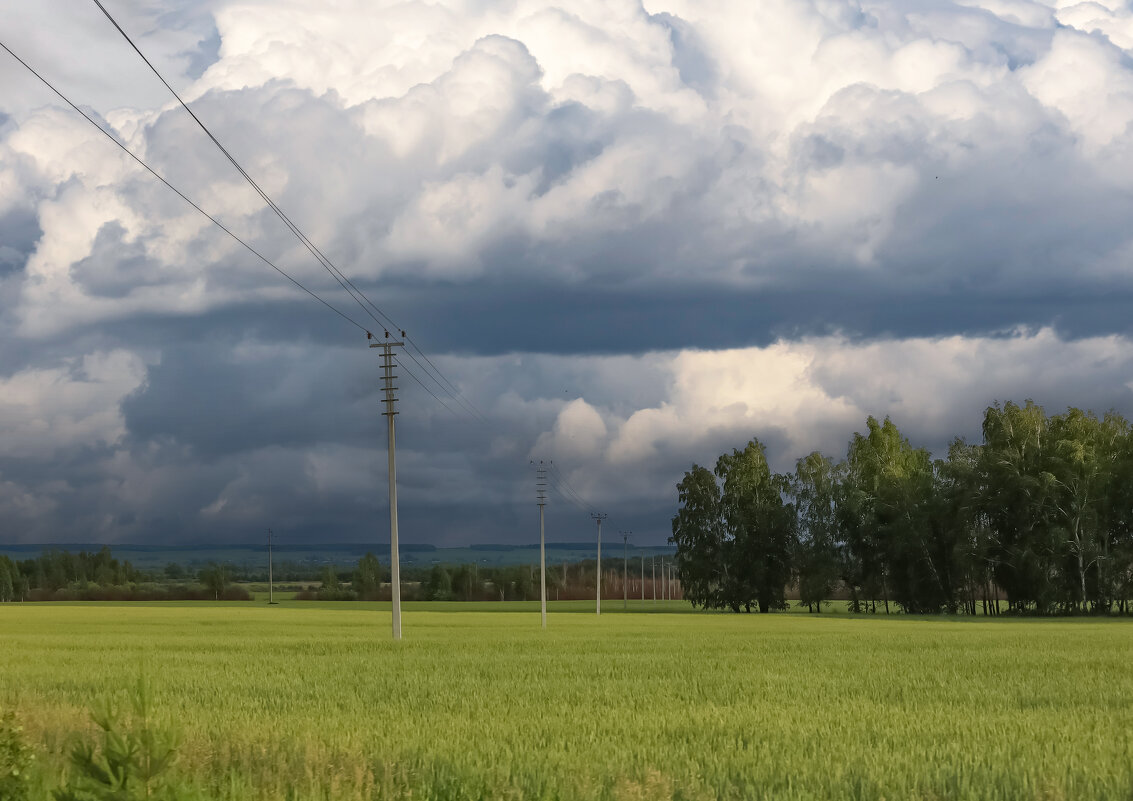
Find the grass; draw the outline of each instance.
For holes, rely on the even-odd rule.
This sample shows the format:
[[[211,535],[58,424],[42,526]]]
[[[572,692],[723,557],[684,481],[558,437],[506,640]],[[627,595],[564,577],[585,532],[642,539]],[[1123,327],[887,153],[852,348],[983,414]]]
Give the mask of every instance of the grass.
[[[714,799],[1133,799],[1133,623],[1114,620],[933,620],[835,615],[626,614],[608,600],[599,619],[588,601],[552,604],[548,631],[539,630],[538,604],[406,604],[403,642],[390,641],[388,605],[285,601],[281,604],[60,604],[0,605],[0,706],[14,704],[48,770],[48,786],[60,772],[69,734],[89,728],[86,709],[101,696],[127,693],[144,670],[157,702],[185,731],[181,768],[215,799],[319,801],[379,798]]]

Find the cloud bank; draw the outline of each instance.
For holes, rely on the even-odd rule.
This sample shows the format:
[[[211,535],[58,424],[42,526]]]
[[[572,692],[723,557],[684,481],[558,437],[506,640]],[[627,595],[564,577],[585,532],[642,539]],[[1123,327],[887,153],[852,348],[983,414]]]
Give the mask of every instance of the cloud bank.
[[[1129,387],[1133,153],[1133,16],[1126,4],[991,0],[692,2],[209,2],[154,1],[111,9],[243,165],[334,262],[416,338],[487,419],[450,414],[414,384],[405,385],[399,475],[407,538],[440,543],[529,539],[530,459],[553,458],[587,501],[662,541],[680,472],[758,434],[781,470],[814,447],[837,454],[867,414],[890,414],[919,443],[941,449],[952,435],[977,436],[981,410],[995,399],[1032,397],[1054,409],[1070,404],[1133,413]],[[6,541],[252,539],[267,525],[303,539],[382,539],[384,453],[375,361],[356,331],[303,296],[163,187],[9,61],[0,72],[0,416],[0,537]],[[12,12],[6,40],[125,144],[254,247],[353,317],[361,315],[97,15],[55,0]],[[564,503],[560,538],[588,537],[580,510]]]

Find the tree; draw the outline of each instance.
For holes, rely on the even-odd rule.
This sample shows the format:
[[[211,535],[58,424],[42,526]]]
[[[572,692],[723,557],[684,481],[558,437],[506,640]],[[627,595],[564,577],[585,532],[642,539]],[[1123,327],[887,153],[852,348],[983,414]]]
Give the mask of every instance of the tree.
[[[722,482],[721,501],[722,518],[732,545],[731,579],[725,586],[727,604],[736,612],[742,604],[748,611],[756,603],[761,613],[786,608],[785,591],[793,571],[792,557],[795,550],[794,510],[782,500],[790,482],[783,476],[772,474],[767,463],[764,446],[754,437],[742,451],[736,450],[719,458],[715,472]]]
[[[351,582],[352,589],[356,592],[359,600],[377,600],[381,582],[381,569],[379,561],[373,553],[367,552],[359,561]]]
[[[321,589],[329,591],[335,591],[341,588],[340,580],[334,567],[330,565],[326,565],[321,570],[320,575]]]
[[[452,595],[452,583],[450,573],[442,565],[434,565],[425,584],[425,592],[426,600],[441,601],[451,600]]]
[[[938,524],[952,550],[955,569],[955,581],[962,589],[964,605],[969,614],[976,614],[977,599],[982,598],[984,615],[994,614],[998,611],[996,605],[989,605],[993,594],[994,556],[994,539],[986,516],[978,506],[982,491],[978,466],[982,446],[969,444],[959,438],[950,443],[947,459],[935,462],[938,501],[935,512],[941,517]]]
[[[1020,611],[1032,604],[1039,614],[1049,612],[1057,601],[1059,580],[1058,555],[1058,537],[1051,523],[1057,480],[1046,468],[1048,420],[1043,408],[1027,400],[1023,407],[1011,402],[993,405],[986,410],[983,426],[984,445],[981,449],[978,469],[982,495],[978,504],[988,521],[994,542],[995,582],[1007,592],[1009,606]]]
[[[722,518],[720,490],[716,477],[708,469],[694,464],[677,486],[680,508],[672,520],[672,534],[669,541],[677,546],[676,556],[685,596],[693,605],[705,608],[722,608],[726,605],[724,587],[729,584],[729,543],[725,539],[725,529]]]
[[[453,573],[451,582],[453,597],[459,600],[473,600],[481,590],[482,586],[477,574],[477,568],[475,564],[465,564],[458,567]]]
[[[198,576],[201,583],[210,591],[214,592],[214,599],[219,600],[220,596],[225,592],[230,582],[230,572],[227,566],[214,562],[200,572]]]
[[[924,448],[914,448],[888,417],[880,422],[872,416],[867,419],[867,434],[854,434],[847,457],[858,503],[857,535],[851,545],[860,552],[861,563],[867,567],[866,582],[875,595],[879,591],[887,613],[891,596],[907,612],[935,612],[956,607],[952,576],[952,552],[939,527],[935,474],[930,454]]]
[[[829,459],[816,451],[797,462],[790,486],[796,516],[797,544],[796,565],[800,604],[821,612],[822,606],[833,595],[840,576],[838,537],[838,501],[841,470]]]
[[[1129,425],[1121,416],[1111,413],[1100,421],[1093,413],[1071,408],[1065,414],[1052,417],[1049,424],[1051,451],[1046,463],[1057,487],[1054,497],[1054,516],[1074,574],[1073,588],[1066,586],[1068,603],[1085,611],[1088,603],[1097,611],[1110,608],[1113,596],[1110,559],[1112,551],[1113,509],[1109,499],[1115,496],[1122,451],[1129,434]]]
[[[0,602],[8,602],[13,600],[14,594],[14,587],[6,560],[0,560]]]

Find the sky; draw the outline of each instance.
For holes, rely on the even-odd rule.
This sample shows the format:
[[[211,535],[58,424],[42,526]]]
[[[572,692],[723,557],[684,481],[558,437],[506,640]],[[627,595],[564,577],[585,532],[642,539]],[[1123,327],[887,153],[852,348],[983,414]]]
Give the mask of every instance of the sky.
[[[592,539],[591,509],[608,514],[607,537],[628,529],[640,545],[665,542],[682,473],[758,436],[775,471],[816,449],[838,458],[869,415],[890,416],[914,444],[941,453],[956,435],[978,442],[984,408],[995,401],[1033,399],[1055,413],[1071,405],[1133,416],[1133,4],[1116,0],[759,0],[573,0],[406,0],[104,0],[108,9],[222,143],[312,241],[418,344],[463,397],[443,406],[405,375],[400,379],[397,462],[401,540],[446,546],[535,541],[539,533],[532,460],[554,462],[547,539]],[[255,543],[269,527],[287,542],[389,541],[385,440],[377,356],[360,329],[299,291],[139,167],[5,53],[0,52],[0,542]],[[381,331],[282,225],[91,2],[0,0],[0,39],[182,192],[285,271],[365,328]],[[446,390],[406,363],[437,396]]]

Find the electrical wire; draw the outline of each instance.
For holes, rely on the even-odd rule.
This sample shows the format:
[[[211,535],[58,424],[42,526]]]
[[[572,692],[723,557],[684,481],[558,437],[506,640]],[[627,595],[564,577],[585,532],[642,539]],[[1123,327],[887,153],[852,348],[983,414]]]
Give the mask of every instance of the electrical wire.
[[[558,480],[577,500],[581,505],[592,510],[594,506],[585,500],[580,493],[575,490],[561,470],[551,460],[551,470]]]
[[[2,48],[72,109],[78,113],[132,159],[183,200],[251,253],[307,294],[345,320],[364,332],[368,331],[364,326],[308,288],[246,242],[187,196],[135,154],[124,144],[66,96],[4,43],[0,40],[0,48]]]
[[[275,203],[210,130],[141,50],[100,0],[92,0],[102,13],[232,165],[311,254],[372,320],[387,329],[391,328],[402,333],[408,344],[418,351],[444,383],[435,376],[407,348],[406,353],[418,366],[423,373],[434,381],[443,393],[451,396],[453,400],[471,415],[484,423],[489,422],[432,362],[416,344],[409,339],[391,317],[370,300],[299,228],[281,208]],[[402,363],[403,369],[440,402],[439,397],[431,391]]]
[[[550,468],[547,473],[549,483],[563,498],[588,515],[595,507],[581,497],[568,483],[562,473],[553,462],[548,462]]]
[[[191,199],[127,147],[86,112],[72,101],[42,75],[4,43],[0,42],[2,48],[69,106],[143,168],[198,212],[250,252],[300,289],[345,320],[364,332],[370,333],[366,327],[327,301],[279,267]],[[458,414],[403,364],[401,367],[404,373],[414,380],[447,411],[459,420]]]

